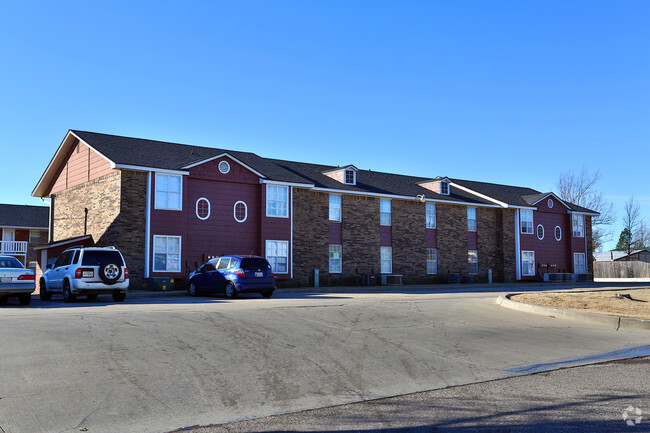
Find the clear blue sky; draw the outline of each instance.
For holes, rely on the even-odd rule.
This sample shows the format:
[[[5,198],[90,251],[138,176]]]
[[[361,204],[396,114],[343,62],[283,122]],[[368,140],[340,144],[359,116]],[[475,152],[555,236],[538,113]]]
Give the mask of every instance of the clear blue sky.
[[[0,129],[2,140],[1,203],[42,204],[30,194],[69,128],[254,152],[263,156],[326,164],[353,164],[359,168],[423,176],[445,176],[531,187],[545,192],[554,190],[559,173],[568,170],[600,170],[603,178],[597,186],[614,204],[621,219],[624,201],[634,194],[647,221],[650,217],[650,156],[650,1],[637,1],[377,1],[333,0],[311,1],[34,1],[4,0],[0,2]],[[622,227],[616,227],[614,236],[613,247]]]

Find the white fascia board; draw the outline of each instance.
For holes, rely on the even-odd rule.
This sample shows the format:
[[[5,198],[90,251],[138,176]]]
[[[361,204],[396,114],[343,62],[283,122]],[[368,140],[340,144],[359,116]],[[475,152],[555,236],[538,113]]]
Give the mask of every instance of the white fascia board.
[[[121,169],[125,169],[137,171],[142,171],[149,172],[170,174],[183,175],[190,175],[189,171],[181,170],[164,169],[160,168],[148,167],[132,165],[124,164],[112,164],[112,168]]]
[[[265,179],[260,179],[260,183],[263,184],[270,184],[277,185],[290,186],[299,187],[303,188],[314,189],[314,185],[312,184],[304,184],[291,182],[277,181]]]
[[[184,169],[189,169],[203,164],[223,157],[227,157],[238,164],[242,166],[256,175],[262,178],[266,178],[266,176],[226,152],[221,154],[201,161],[182,167]]]
[[[314,187],[310,189],[315,191],[346,195],[355,195],[372,197],[397,199],[406,200],[414,200],[421,201],[419,197],[395,195],[390,194],[370,193],[347,190],[339,190],[335,189]],[[472,207],[495,208],[499,208],[502,206],[496,205],[492,205],[486,204],[455,201],[440,199],[429,199],[425,197],[425,202],[438,203],[472,206]]]
[[[507,207],[512,209],[527,210],[531,210],[536,211],[537,209],[537,207],[523,206],[517,206],[511,205]]]
[[[12,226],[7,225],[0,227],[0,230],[5,229],[13,229],[28,230],[26,229],[33,230],[47,230],[50,228],[47,226],[43,227],[23,226]]]
[[[455,187],[461,190],[472,194],[483,199],[490,201],[497,204],[501,207],[507,208],[510,207],[507,203],[503,202],[500,201],[488,196],[477,192],[465,187],[452,182],[450,182],[450,185]]]
[[[577,211],[569,210],[569,214],[583,215],[588,216],[592,216],[596,217],[601,215],[599,213],[589,212],[581,212]]]

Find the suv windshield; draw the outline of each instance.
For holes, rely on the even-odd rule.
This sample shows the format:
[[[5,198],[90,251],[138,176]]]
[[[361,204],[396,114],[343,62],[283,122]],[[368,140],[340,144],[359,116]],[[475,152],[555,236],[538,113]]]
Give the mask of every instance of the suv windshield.
[[[85,250],[84,253],[82,263],[83,266],[100,266],[110,262],[118,264],[120,266],[124,266],[120,253],[116,250],[111,251],[109,250]]]
[[[241,268],[245,270],[270,269],[270,266],[267,260],[263,258],[244,258],[241,262]]]

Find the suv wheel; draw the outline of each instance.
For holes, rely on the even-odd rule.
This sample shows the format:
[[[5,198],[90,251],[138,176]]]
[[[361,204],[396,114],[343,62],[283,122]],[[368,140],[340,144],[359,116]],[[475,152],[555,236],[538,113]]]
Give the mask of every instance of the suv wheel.
[[[47,290],[46,284],[44,279],[41,279],[39,283],[40,293],[39,295],[41,300],[46,301],[50,300],[52,296],[52,293]]]
[[[110,262],[100,266],[99,271],[99,275],[103,282],[110,285],[115,284],[121,276],[121,268],[117,263]]]
[[[64,302],[70,303],[76,301],[77,295],[76,295],[72,293],[70,288],[70,284],[68,280],[64,280],[63,287],[63,294]]]
[[[126,292],[121,292],[117,290],[115,291],[114,291],[112,295],[115,302],[122,302],[125,300],[126,296]]]
[[[225,294],[227,298],[232,298],[236,297],[238,293],[235,286],[232,282],[228,282],[225,287]]]

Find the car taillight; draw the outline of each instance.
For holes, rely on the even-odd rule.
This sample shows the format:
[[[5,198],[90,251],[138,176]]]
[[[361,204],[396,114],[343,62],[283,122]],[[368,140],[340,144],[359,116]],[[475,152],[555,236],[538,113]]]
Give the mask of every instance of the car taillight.
[[[235,274],[240,277],[246,277],[245,271],[244,270],[240,268],[235,271]]]
[[[82,272],[81,268],[77,268],[75,272],[75,278],[79,279],[82,278]]]
[[[25,274],[18,277],[17,280],[35,280],[35,276],[31,274]]]
[[[274,272],[270,272],[269,277],[271,277],[272,278],[276,276],[272,273]]]
[[[126,268],[124,268],[124,278],[126,279],[130,278],[129,277],[128,269]]]

